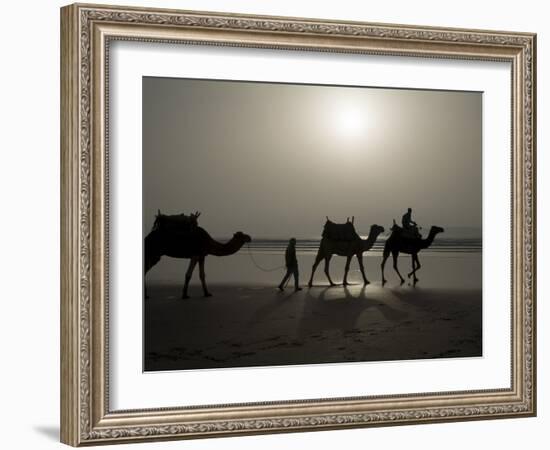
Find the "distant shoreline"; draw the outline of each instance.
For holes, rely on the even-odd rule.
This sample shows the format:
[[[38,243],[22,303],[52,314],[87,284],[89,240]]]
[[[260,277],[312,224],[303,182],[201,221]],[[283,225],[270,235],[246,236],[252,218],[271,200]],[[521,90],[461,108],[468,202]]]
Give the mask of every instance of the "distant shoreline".
[[[437,238],[430,247],[422,252],[426,253],[430,252],[461,253],[480,253],[482,250],[482,238],[466,238],[462,239],[458,238]],[[288,243],[288,239],[279,239],[253,238],[249,245],[252,252],[263,252],[279,254],[284,251]],[[311,252],[317,252],[321,238],[305,239],[301,239],[297,238],[296,248],[298,252],[306,253]],[[382,251],[387,237],[380,237],[372,247],[371,251],[378,252]]]

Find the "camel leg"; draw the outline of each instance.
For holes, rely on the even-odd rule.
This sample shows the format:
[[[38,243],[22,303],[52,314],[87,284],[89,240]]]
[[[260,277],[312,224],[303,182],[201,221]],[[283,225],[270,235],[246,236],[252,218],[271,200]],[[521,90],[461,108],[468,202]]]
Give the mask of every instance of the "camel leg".
[[[411,263],[412,271],[406,275],[409,279],[415,272],[415,261],[414,256],[415,255],[411,254]]]
[[[353,256],[348,256],[346,260],[344,277],[343,284],[345,286],[349,285],[347,279],[351,261],[352,257]]]
[[[325,258],[325,266],[324,270],[327,277],[331,286],[335,286],[336,285],[332,280],[329,273],[329,265],[331,257],[332,256],[329,256]]]
[[[398,257],[398,252],[394,252],[392,253],[393,259],[393,267],[400,279],[401,284],[403,284],[405,280],[404,279],[401,275],[399,271],[397,263]]]
[[[205,257],[203,257],[199,259],[199,274],[203,290],[204,296],[204,297],[208,297],[212,296],[212,294],[208,292],[205,279],[205,271],[204,267],[205,261]]]
[[[416,264],[416,268],[414,269],[413,276],[413,281],[415,285],[418,281],[418,278],[416,277],[416,273],[421,267],[421,265],[419,261],[418,254],[415,254],[414,257],[414,261]]]
[[[321,255],[321,252],[318,252],[318,253],[315,260],[313,265],[312,268],[311,276],[309,281],[308,286],[309,287],[311,288],[313,284],[313,280],[314,274],[321,260],[323,259]]]
[[[370,283],[367,278],[365,273],[362,254],[357,254],[357,258],[364,283],[365,286],[369,284],[371,284]]]
[[[188,293],[188,286],[194,269],[197,263],[197,259],[195,258],[191,258],[185,277],[185,281],[184,288],[182,294],[182,299],[186,299],[189,298]]]
[[[382,263],[381,262],[382,281],[382,285],[384,285],[387,281],[384,276],[384,271],[385,265],[390,253],[384,249]]]
[[[416,277],[416,272],[421,266],[418,259],[418,255],[416,254],[412,254],[411,257],[412,267],[412,271],[407,275],[409,279],[412,276],[414,276],[414,280],[415,282],[419,280]]]

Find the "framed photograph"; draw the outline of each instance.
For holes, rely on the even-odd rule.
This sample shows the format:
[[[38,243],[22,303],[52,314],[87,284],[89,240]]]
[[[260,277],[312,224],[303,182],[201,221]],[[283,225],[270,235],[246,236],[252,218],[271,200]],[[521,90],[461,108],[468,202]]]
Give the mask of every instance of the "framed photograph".
[[[83,445],[532,416],[536,414],[536,277],[535,145],[536,35],[529,33],[459,29],[74,4],[61,9],[61,162],[62,166],[61,331],[61,441],[69,445]]]

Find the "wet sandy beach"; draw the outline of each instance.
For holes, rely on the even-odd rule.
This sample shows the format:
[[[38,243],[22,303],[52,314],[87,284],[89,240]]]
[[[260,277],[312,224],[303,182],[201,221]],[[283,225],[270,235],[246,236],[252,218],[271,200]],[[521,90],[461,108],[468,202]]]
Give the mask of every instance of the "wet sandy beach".
[[[190,288],[191,299],[180,300],[182,284],[149,282],[149,298],[144,303],[144,367],[145,371],[240,367],[368,361],[381,361],[453,357],[482,357],[482,293],[475,280],[464,280],[469,271],[480,272],[480,258],[465,257],[446,261],[437,256],[425,259],[424,281],[415,286],[395,282],[395,275],[388,272],[389,281],[383,288],[378,280],[365,287],[358,283],[358,272],[353,272],[354,285],[329,287],[321,271],[317,274],[315,286],[295,293],[290,287],[281,293],[275,288],[280,274],[266,274],[261,282],[210,282],[209,287],[214,296],[204,299],[196,282]],[[445,271],[446,263],[463,269],[453,271],[461,276],[454,285],[437,274],[438,269]],[[340,272],[334,269],[334,279],[341,279]],[[268,278],[277,281],[268,284]]]

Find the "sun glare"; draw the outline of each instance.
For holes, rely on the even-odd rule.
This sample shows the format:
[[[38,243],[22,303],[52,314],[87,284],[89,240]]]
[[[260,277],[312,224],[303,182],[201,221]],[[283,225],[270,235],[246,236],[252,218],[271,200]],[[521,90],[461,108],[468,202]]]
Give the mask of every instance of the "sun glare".
[[[334,127],[340,136],[353,138],[363,134],[366,128],[366,118],[364,113],[358,108],[354,106],[342,105],[336,112]]]

